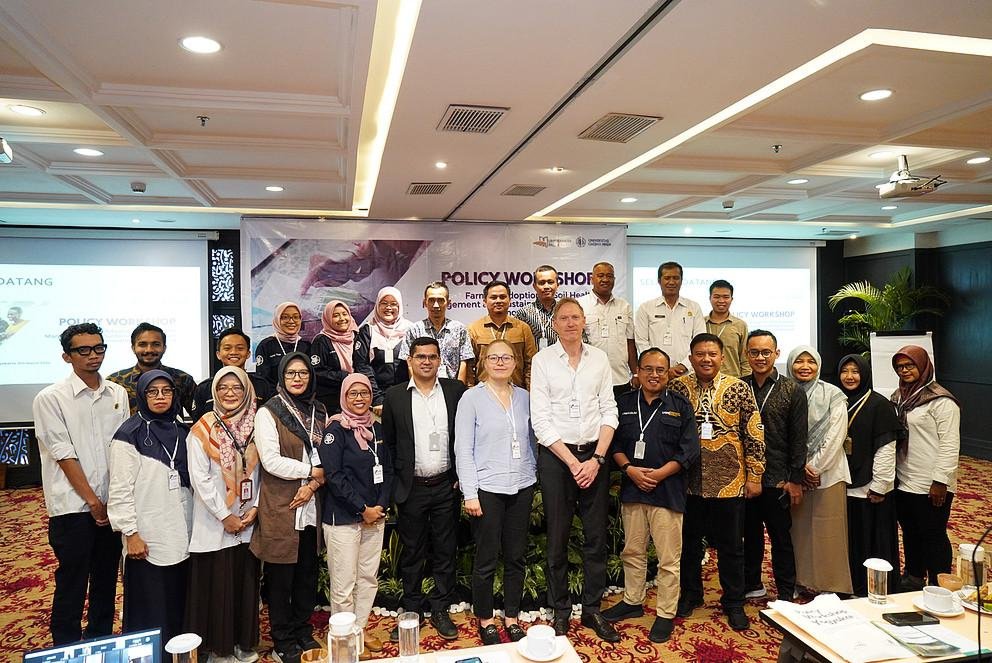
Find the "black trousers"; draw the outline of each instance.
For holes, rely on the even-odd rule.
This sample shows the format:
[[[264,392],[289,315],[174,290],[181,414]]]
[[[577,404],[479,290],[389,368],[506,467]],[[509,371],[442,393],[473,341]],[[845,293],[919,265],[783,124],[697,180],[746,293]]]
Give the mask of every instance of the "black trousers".
[[[779,599],[791,601],[795,590],[796,576],[796,565],[791,536],[791,527],[792,521],[789,501],[783,502],[778,498],[783,494],[781,488],[765,487],[758,497],[745,500],[744,541],[745,590],[756,589],[762,585],[761,570],[764,555],[765,541],[764,533],[766,529],[771,543],[771,554],[773,574]]]
[[[157,566],[147,561],[125,558],[123,566],[123,633],[155,628],[162,628],[161,644],[163,660],[168,660],[164,647],[171,638],[183,632],[189,560],[168,566]]]
[[[706,498],[688,495],[683,522],[683,541],[680,568],[680,601],[703,602],[703,590],[701,566],[704,551],[703,537],[717,550],[719,578],[722,590],[721,604],[725,610],[744,607],[744,555],[743,548],[744,498]]]
[[[503,558],[503,584],[504,610],[507,617],[515,617],[519,614],[524,578],[524,561],[528,540],[529,520],[535,486],[531,485],[512,495],[500,494],[479,490],[478,497],[484,515],[473,520],[473,531],[476,547],[472,583],[473,611],[479,620],[493,618],[493,582],[501,551]]]
[[[277,564],[266,562],[264,568],[268,590],[268,600],[271,635],[276,651],[285,651],[293,644],[313,637],[310,621],[315,605],[318,570],[317,543],[317,529],[311,526],[299,532],[298,558],[296,564]]]
[[[113,629],[117,580],[121,558],[122,542],[120,534],[113,531],[110,526],[98,526],[89,512],[69,514],[53,517],[49,521],[49,541],[59,565],[55,572],[55,584],[50,625],[54,644],[59,645],[111,634]],[[88,590],[89,601],[86,630],[81,629],[82,613]]]
[[[398,511],[397,528],[402,546],[399,564],[403,583],[403,594],[401,604],[404,611],[421,612],[424,596],[422,587],[425,561],[429,559],[434,586],[428,595],[431,612],[448,611],[456,581],[455,565],[456,545],[456,529],[460,513],[460,494],[454,488],[454,479],[432,486],[413,485],[405,502],[397,505]]]
[[[607,534],[609,499],[609,473],[605,467],[600,468],[595,480],[587,489],[580,489],[567,466],[545,447],[540,447],[538,469],[547,526],[547,555],[548,567],[546,573],[549,604],[559,616],[571,613],[571,602],[568,587],[568,550],[572,520],[577,511],[583,527],[582,555],[584,580],[581,595],[582,610],[584,614],[598,613],[606,582]],[[581,461],[589,460],[594,452],[594,446],[585,451],[574,455]]]
[[[903,533],[903,547],[905,558],[904,571],[909,575],[927,580],[929,584],[936,585],[938,573],[951,573],[952,549],[947,533],[947,525],[953,499],[953,493],[948,492],[942,507],[933,507],[928,494],[917,494],[896,490],[896,502],[898,521]]]
[[[891,593],[899,590],[899,548],[895,506],[895,492],[889,492],[881,503],[873,504],[866,498],[847,497],[847,517],[849,561],[853,591],[856,596],[867,596],[867,571],[863,563],[867,558],[880,558],[892,563],[893,571],[889,574],[888,587]]]

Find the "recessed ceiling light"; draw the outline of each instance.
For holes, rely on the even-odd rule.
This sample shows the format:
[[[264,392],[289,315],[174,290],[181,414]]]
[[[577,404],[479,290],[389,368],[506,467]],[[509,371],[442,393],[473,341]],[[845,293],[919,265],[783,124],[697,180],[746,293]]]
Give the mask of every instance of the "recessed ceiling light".
[[[196,54],[211,54],[220,51],[222,47],[220,43],[210,38],[202,36],[191,36],[180,39],[179,44],[183,49]]]
[[[133,218],[131,222],[137,224],[141,222],[139,218]]]
[[[10,105],[9,108],[11,111],[24,116],[36,117],[44,115],[46,111],[42,109],[31,106],[17,104],[15,105]]]
[[[856,234],[851,234],[850,236],[849,234],[849,239],[853,240],[857,239],[858,235]]]
[[[978,165],[986,163],[992,160],[992,157],[986,156],[981,156],[979,157],[975,157],[967,160],[966,163],[970,165]]]
[[[444,169],[446,168],[448,164],[446,162],[442,161],[438,161],[436,162],[435,163],[435,167],[438,169]]]
[[[638,199],[635,197],[625,197],[620,199],[621,204],[622,203],[633,203],[637,202]]]
[[[265,190],[271,192],[280,192],[284,191],[284,187],[280,186],[267,186],[266,185]]]
[[[805,178],[797,178],[795,179],[789,180],[788,179],[787,184],[793,185],[797,185],[804,184],[809,182],[809,180]]]
[[[683,231],[684,234],[691,234],[692,232],[692,228],[690,227],[685,227]]]
[[[91,148],[77,148],[72,151],[77,154],[83,156],[94,157],[103,156],[104,153],[98,150]]]
[[[889,210],[894,210],[898,208],[898,206],[894,205],[888,205],[880,207],[882,210],[891,211]]]
[[[561,173],[567,170],[563,167],[559,166],[553,166],[548,169],[550,172],[555,173]]]
[[[893,151],[884,150],[870,153],[868,155],[869,159],[874,159],[876,160],[889,158],[893,156]]]
[[[878,90],[873,90],[862,93],[859,98],[863,101],[876,101],[889,98],[892,94],[892,90],[886,89],[876,89]]]

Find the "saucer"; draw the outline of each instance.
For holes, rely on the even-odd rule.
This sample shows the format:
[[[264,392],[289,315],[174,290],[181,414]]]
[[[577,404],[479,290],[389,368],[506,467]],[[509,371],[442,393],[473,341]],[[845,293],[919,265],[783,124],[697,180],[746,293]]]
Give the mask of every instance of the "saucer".
[[[550,655],[544,656],[539,656],[528,651],[527,646],[528,637],[526,636],[517,642],[517,650],[520,655],[527,659],[532,661],[543,662],[551,661],[560,657],[565,652],[565,645],[556,637],[554,640],[554,650]]]
[[[933,616],[946,618],[959,616],[964,613],[964,609],[959,601],[955,601],[955,608],[948,612],[940,611],[935,610],[926,606],[921,595],[914,600],[914,606],[924,612]]]

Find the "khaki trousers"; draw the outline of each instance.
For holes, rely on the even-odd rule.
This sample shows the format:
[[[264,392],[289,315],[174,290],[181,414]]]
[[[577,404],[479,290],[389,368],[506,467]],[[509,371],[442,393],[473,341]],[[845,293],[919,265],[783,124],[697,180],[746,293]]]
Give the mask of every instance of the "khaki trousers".
[[[359,627],[366,627],[377,591],[377,575],[381,554],[385,525],[385,520],[381,519],[372,525],[358,523],[334,526],[322,524],[327,550],[327,560],[330,579],[330,599],[332,614],[344,611],[355,613]]]
[[[683,514],[661,507],[638,503],[622,503],[621,512],[625,535],[625,545],[621,556],[625,574],[624,602],[633,605],[642,605],[646,594],[647,548],[649,535],[654,543],[658,558],[656,609],[658,618],[675,618],[680,588],[680,563],[682,543],[682,526]]]

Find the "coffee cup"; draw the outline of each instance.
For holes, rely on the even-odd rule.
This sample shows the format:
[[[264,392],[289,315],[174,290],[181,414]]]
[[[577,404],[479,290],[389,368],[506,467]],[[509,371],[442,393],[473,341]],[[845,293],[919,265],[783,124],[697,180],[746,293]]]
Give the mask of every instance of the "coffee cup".
[[[923,602],[925,607],[936,612],[948,613],[954,611],[954,606],[953,593],[946,588],[933,586],[927,586],[923,588]]]
[[[527,652],[532,655],[543,658],[551,656],[555,650],[555,632],[552,627],[545,625],[535,625],[527,628]]]

